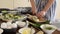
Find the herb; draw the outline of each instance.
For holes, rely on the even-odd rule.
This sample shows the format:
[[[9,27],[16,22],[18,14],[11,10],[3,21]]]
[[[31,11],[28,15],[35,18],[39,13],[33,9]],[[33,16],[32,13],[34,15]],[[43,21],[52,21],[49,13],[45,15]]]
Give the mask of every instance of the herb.
[[[3,10],[2,13],[7,13],[7,11],[5,10]]]
[[[37,23],[34,23],[28,22],[35,27],[41,28],[40,27],[42,24]],[[49,24],[50,21],[46,21],[44,24]]]
[[[51,27],[46,27],[45,29],[50,30],[54,29]]]
[[[33,23],[30,22],[30,24],[34,26],[35,27],[40,27],[41,24]]]

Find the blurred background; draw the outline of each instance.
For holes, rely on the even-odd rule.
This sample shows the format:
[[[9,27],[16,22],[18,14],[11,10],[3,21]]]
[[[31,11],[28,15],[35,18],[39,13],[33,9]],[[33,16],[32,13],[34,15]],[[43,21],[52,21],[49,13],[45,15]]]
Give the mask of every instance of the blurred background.
[[[0,8],[6,8],[13,9],[19,7],[31,7],[30,1],[28,0],[0,0]],[[60,19],[60,0],[55,0],[57,1],[56,12],[55,19]]]

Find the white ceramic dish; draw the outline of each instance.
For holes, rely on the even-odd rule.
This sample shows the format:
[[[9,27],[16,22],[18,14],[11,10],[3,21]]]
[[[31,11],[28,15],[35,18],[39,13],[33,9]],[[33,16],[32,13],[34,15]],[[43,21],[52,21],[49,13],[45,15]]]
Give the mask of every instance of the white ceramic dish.
[[[52,25],[46,24],[44,24],[40,26],[43,31],[48,34],[51,34],[58,28]],[[47,27],[51,27],[53,29],[50,30],[46,29]]]
[[[35,32],[35,30],[27,27],[25,28],[19,29],[19,33],[22,34],[34,34]]]
[[[16,23],[18,26],[19,27],[25,27],[26,26],[26,22],[18,21],[16,21]]]

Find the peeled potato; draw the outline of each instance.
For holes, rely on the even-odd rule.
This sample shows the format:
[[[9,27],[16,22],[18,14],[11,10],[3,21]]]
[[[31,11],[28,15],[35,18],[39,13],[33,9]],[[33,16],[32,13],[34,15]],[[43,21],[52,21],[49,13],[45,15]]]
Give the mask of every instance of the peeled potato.
[[[43,31],[40,31],[35,34],[44,34]]]
[[[12,26],[12,28],[17,28],[17,24],[13,23]]]
[[[2,23],[1,26],[1,28],[7,28],[7,24],[6,23]]]
[[[0,28],[0,34],[4,33],[3,32],[3,29]]]

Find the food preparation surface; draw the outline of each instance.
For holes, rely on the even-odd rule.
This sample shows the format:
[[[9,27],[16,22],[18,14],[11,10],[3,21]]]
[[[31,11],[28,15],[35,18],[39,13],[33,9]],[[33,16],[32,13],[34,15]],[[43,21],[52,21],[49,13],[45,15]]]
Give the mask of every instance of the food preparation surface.
[[[39,19],[36,16],[26,15],[31,18],[32,20],[29,19],[28,17],[26,20],[29,22],[29,26],[28,26],[29,28],[33,27],[36,32],[35,33],[39,32],[40,34],[41,32],[38,31],[42,31],[44,33],[40,27],[41,24],[49,24],[49,21],[45,21],[43,20],[43,21],[39,21]],[[2,34],[21,34],[16,32],[17,32],[20,28],[17,28],[17,30],[12,30],[12,33],[11,30],[8,31],[8,30],[5,29],[5,30],[3,28],[4,32]],[[52,34],[60,34],[60,31],[57,30],[52,33]],[[3,19],[0,19],[0,26],[2,22],[7,22],[4,20]],[[14,18],[14,17],[13,17]],[[19,18],[18,18],[19,19]],[[15,19],[14,19],[15,20]],[[23,20],[24,21],[24,20]],[[14,32],[13,32],[14,31]]]
[[[60,34],[60,31],[56,30],[56,31],[51,34]]]

